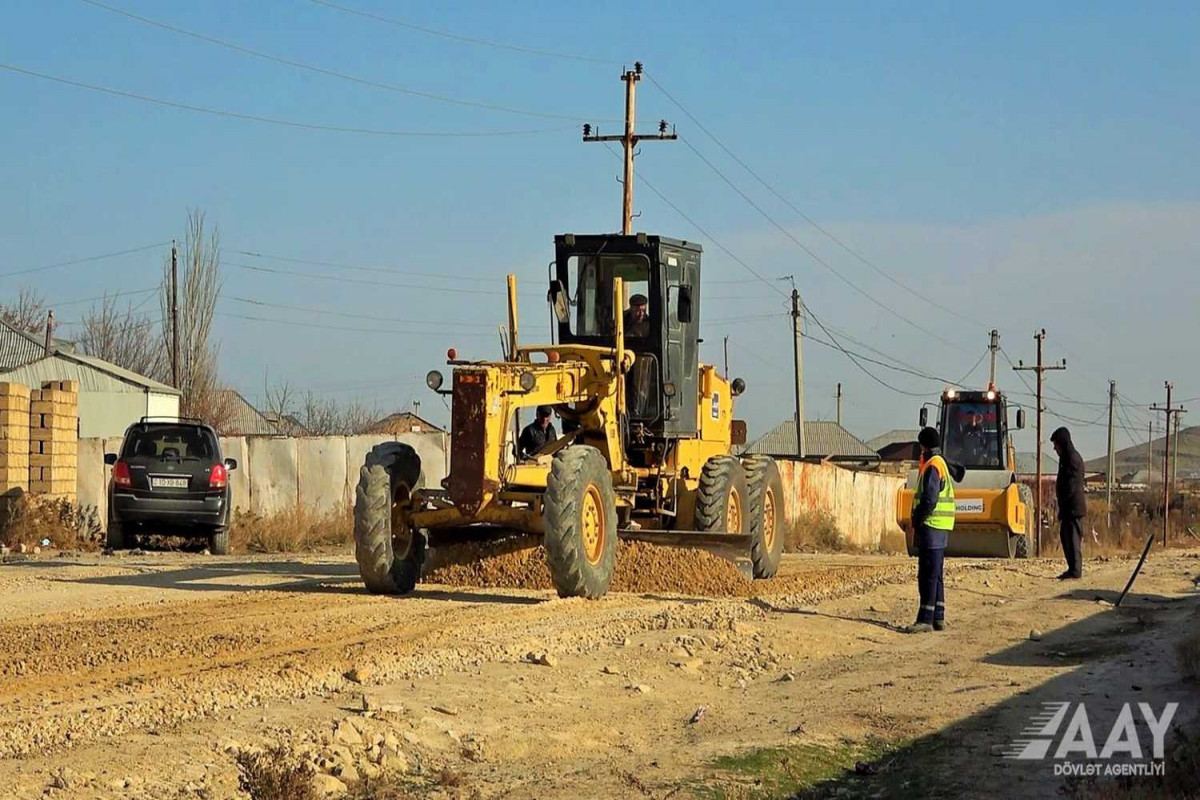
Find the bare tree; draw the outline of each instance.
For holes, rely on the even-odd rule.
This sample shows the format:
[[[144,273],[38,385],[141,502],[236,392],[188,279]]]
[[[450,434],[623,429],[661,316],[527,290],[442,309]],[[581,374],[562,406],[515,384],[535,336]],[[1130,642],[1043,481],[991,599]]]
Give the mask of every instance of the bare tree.
[[[373,407],[367,407],[357,400],[341,403],[331,398],[322,398],[310,392],[300,397],[287,381],[280,381],[273,387],[267,386],[264,414],[281,433],[291,435],[303,434],[312,435],[350,435],[360,433],[378,418],[378,411]]]
[[[219,237],[216,229],[206,230],[205,215],[199,209],[188,212],[187,228],[178,270],[178,388],[181,392],[180,415],[200,418],[220,429],[227,421],[233,407],[227,394],[220,389],[217,372],[218,343],[213,336],[213,320],[221,287]],[[165,263],[163,287],[160,296],[161,324],[163,349],[166,355],[166,378],[170,383],[173,326],[171,316],[171,268],[169,260]]]
[[[167,357],[161,345],[161,337],[153,327],[159,323],[147,315],[139,315],[131,302],[123,310],[117,306],[116,298],[105,296],[99,309],[95,307],[84,316],[77,344],[84,354],[97,357],[145,376],[160,378],[169,370],[166,365]]]
[[[19,290],[17,297],[13,301],[0,303],[0,319],[17,329],[30,333],[39,334],[45,330],[47,311],[44,297],[34,290],[28,287],[24,287]]]

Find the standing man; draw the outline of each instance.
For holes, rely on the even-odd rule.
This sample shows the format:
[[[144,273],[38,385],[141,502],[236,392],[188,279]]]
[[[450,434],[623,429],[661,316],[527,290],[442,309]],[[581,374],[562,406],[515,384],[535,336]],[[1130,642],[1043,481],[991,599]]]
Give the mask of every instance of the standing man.
[[[1059,460],[1056,488],[1060,526],[1060,537],[1067,568],[1057,579],[1063,580],[1078,579],[1082,578],[1082,520],[1086,513],[1086,503],[1084,481],[1084,462],[1073,444],[1069,430],[1065,427],[1059,427],[1050,437]]]
[[[552,409],[548,406],[538,406],[535,420],[525,427],[521,433],[518,442],[518,454],[520,458],[535,458],[538,452],[549,443],[555,441],[557,437],[554,427],[551,423]]]
[[[918,571],[919,609],[916,622],[903,630],[908,633],[920,633],[946,630],[943,574],[945,550],[948,543],[948,535],[954,528],[955,508],[953,484],[949,468],[940,451],[940,437],[936,429],[926,427],[920,431],[918,439],[921,449],[920,465],[913,499],[912,518],[915,545],[918,551]]]

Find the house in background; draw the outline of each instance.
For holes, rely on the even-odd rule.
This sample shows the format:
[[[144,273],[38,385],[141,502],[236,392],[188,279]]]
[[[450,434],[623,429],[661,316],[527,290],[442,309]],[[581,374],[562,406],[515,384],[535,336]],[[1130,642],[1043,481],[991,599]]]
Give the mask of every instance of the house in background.
[[[444,429],[430,422],[411,411],[405,411],[392,414],[368,426],[362,433],[378,434],[377,433],[397,435],[412,433],[445,433]]]
[[[836,422],[828,421],[806,421],[804,425],[805,443],[805,458],[847,463],[871,464],[880,461],[879,454]],[[786,420],[744,449],[744,454],[761,454],[783,459],[797,458],[796,429],[794,420]]]
[[[147,416],[178,418],[180,393],[177,389],[98,358],[75,353],[69,344],[53,340],[48,353],[44,341],[0,321],[0,381],[15,382],[38,390],[45,382],[71,380],[79,383],[79,437],[121,437],[128,426]]]
[[[918,442],[919,431],[915,429],[894,429],[872,439],[866,442],[867,446],[879,454],[880,459],[887,462],[918,461],[920,457],[920,446]]]
[[[275,425],[261,412],[236,390],[225,389],[218,392],[221,398],[222,408],[220,415],[226,421],[217,426],[220,436],[276,435],[278,431]]]

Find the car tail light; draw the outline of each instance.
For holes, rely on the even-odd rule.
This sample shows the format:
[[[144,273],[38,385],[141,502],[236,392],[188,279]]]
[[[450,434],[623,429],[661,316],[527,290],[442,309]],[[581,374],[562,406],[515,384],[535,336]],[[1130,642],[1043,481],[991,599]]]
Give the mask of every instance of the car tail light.
[[[212,489],[222,489],[227,486],[228,478],[228,471],[224,464],[215,464],[212,469],[210,475],[209,487]]]
[[[131,487],[132,483],[130,469],[128,463],[123,460],[119,460],[113,465],[112,474],[113,481],[115,485],[125,487]]]

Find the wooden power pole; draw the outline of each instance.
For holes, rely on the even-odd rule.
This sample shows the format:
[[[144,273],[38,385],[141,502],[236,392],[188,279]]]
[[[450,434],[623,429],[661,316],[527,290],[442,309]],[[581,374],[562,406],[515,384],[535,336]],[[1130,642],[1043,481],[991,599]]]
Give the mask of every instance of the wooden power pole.
[[[841,412],[842,404],[842,385],[839,381],[836,386],[836,393],[835,397],[836,401],[836,422],[838,426],[841,426],[842,416]]]
[[[1167,545],[1169,526],[1169,514],[1170,500],[1173,487],[1170,470],[1172,458],[1172,437],[1171,433],[1172,417],[1177,422],[1179,414],[1186,413],[1184,409],[1172,406],[1173,383],[1169,381],[1165,383],[1166,395],[1166,407],[1156,405],[1150,406],[1151,411],[1161,412],[1165,413],[1165,443],[1163,472],[1164,494],[1163,525],[1163,546]]]
[[[1116,393],[1116,381],[1110,379],[1108,419],[1108,432],[1106,470],[1106,530],[1111,532],[1113,476],[1115,469],[1115,439],[1114,416]]]
[[[657,135],[637,135],[635,129],[636,107],[636,84],[641,80],[643,69],[641,62],[635,62],[634,69],[625,71],[620,78],[625,84],[625,108],[624,131],[622,135],[599,135],[598,125],[594,136],[592,132],[593,126],[589,124],[583,125],[583,141],[588,142],[621,142],[623,147],[624,172],[622,181],[623,189],[623,204],[622,233],[629,236],[632,232],[635,147],[642,141],[667,140],[674,140],[678,138],[673,129],[668,133],[668,123],[664,120],[660,120]]]
[[[1065,359],[1058,365],[1045,365],[1043,358],[1043,346],[1046,333],[1044,328],[1034,335],[1037,344],[1037,365],[1028,367],[1019,360],[1015,371],[1036,371],[1036,400],[1037,404],[1036,427],[1037,442],[1036,451],[1036,536],[1035,549],[1036,555],[1041,556],[1043,496],[1042,464],[1043,432],[1043,415],[1044,407],[1043,400],[1044,372],[1067,369]]]
[[[803,378],[802,347],[802,304],[798,290],[793,287],[791,295],[792,308],[791,312],[793,332],[795,399],[796,455],[801,458],[805,457],[804,426]]]
[[[172,345],[171,356],[172,384],[177,390],[180,386],[179,362],[178,300],[177,255],[176,241],[172,240],[171,250],[170,305],[170,312],[172,332],[171,341]]]

